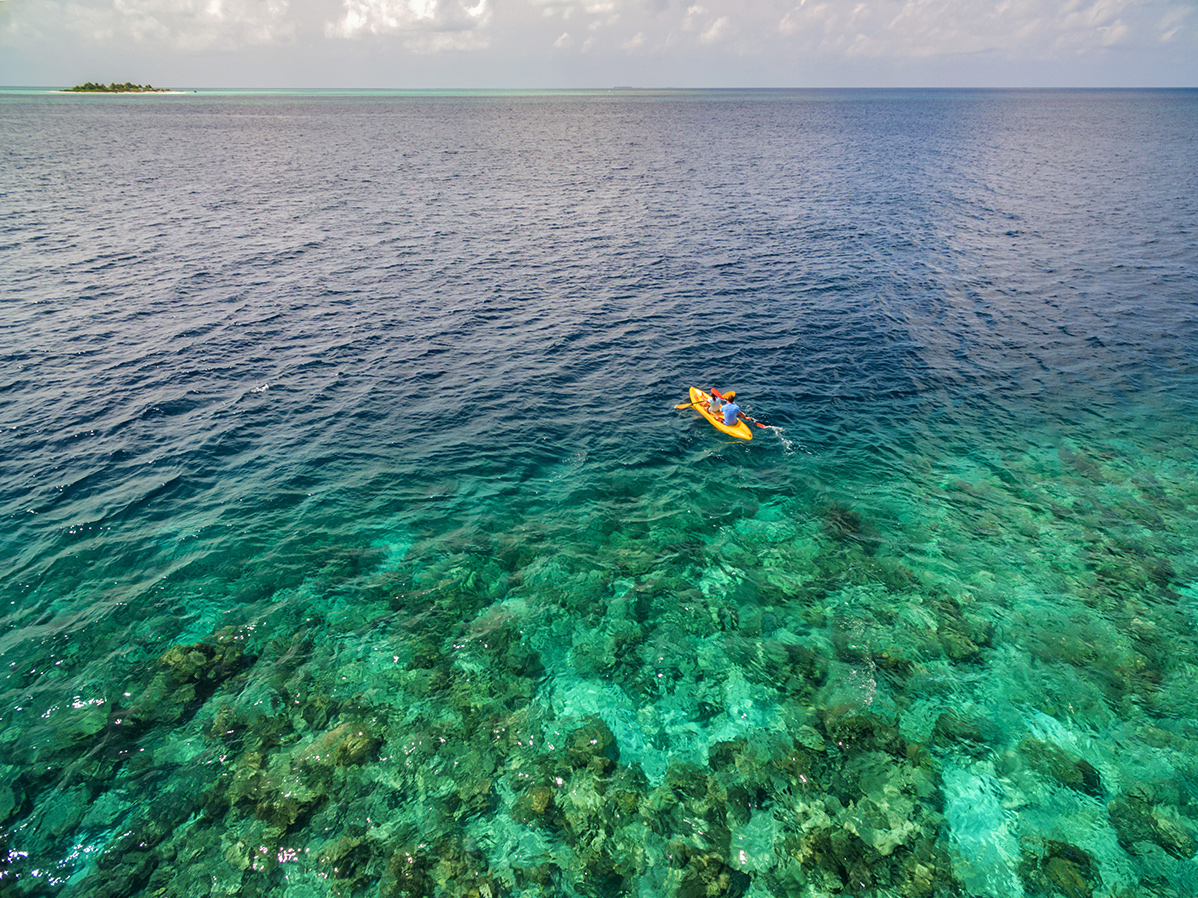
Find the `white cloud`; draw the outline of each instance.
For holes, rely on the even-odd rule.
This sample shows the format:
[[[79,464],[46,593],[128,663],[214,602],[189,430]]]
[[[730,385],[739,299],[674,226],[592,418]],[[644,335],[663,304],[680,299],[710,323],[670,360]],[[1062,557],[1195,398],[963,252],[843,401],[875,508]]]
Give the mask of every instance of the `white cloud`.
[[[686,9],[680,24],[681,29],[686,32],[699,31],[698,40],[700,44],[709,45],[718,43],[731,31],[731,18],[726,15],[720,15],[718,11],[713,11],[703,5],[693,4]]]
[[[14,42],[46,41],[60,46],[71,37],[96,47],[125,45],[130,41],[175,51],[192,52],[214,49],[233,50],[244,46],[277,43],[289,40],[296,31],[288,0],[72,0],[57,2],[45,2],[7,3],[0,8],[0,15],[5,14],[5,30]]]
[[[652,0],[506,0],[502,10],[504,24],[518,16],[522,3],[559,14],[570,11],[580,19],[571,30],[584,29],[588,39],[573,50],[614,54],[636,48],[639,57],[681,59],[688,51],[719,52],[736,59],[842,61],[852,65],[863,59],[906,61],[964,60],[978,55],[991,59],[1068,60],[1097,56],[1112,47],[1149,47],[1172,41],[1179,45],[1198,43],[1189,13],[1195,0],[683,0],[677,3]],[[547,44],[555,41],[552,32],[543,38]]]
[[[969,70],[979,59],[988,70],[1022,74],[1022,63],[1048,60],[1063,70],[1081,60],[1091,73],[1118,60],[1140,79],[1167,55],[1181,84],[1192,82],[1198,59],[1198,4],[1193,0],[0,0],[0,70],[15,84],[32,77],[33,66],[53,76],[73,57],[100,58],[130,52],[166,61],[155,70],[169,72],[177,61],[204,73],[243,63],[241,71],[281,71],[319,58],[328,70],[303,70],[311,82],[341,82],[359,70],[386,76],[391,48],[429,54],[449,50],[478,50],[479,78],[490,84],[494,77],[487,65],[498,60],[553,58],[556,72],[568,73],[570,59],[587,56],[586,79],[611,62],[622,79],[631,54],[656,78],[673,83],[689,80],[714,83],[723,73],[741,81],[749,68],[781,83],[816,72]],[[254,54],[253,49],[270,45],[281,48],[272,54]],[[367,40],[372,49],[355,50],[350,43]],[[377,63],[372,71],[364,68],[368,55]],[[429,80],[445,74],[430,67]],[[881,68],[862,65],[877,59]]]
[[[401,35],[410,49],[426,52],[460,49],[477,49],[488,45],[483,32],[492,18],[488,0],[343,0],[344,15],[326,26],[326,35],[339,38],[355,38],[367,35]]]
[[[922,58],[982,53],[1043,58],[1128,44],[1136,40],[1163,41],[1167,32],[1163,21],[1158,35],[1147,21],[1139,31],[1128,20],[1146,18],[1139,14],[1150,4],[1149,0],[998,0],[869,0],[802,0],[782,16],[777,28],[811,51],[850,57]]]
[[[157,41],[185,50],[194,50],[274,43],[288,39],[294,34],[294,24],[290,17],[288,0],[166,0],[114,0],[111,7],[113,26],[142,42]],[[68,9],[77,8],[81,4],[70,4]]]
[[[726,16],[722,16],[709,24],[699,37],[700,43],[707,44],[711,44],[719,42],[729,30],[730,26],[730,19]]]
[[[16,39],[34,41],[41,39],[60,41],[68,35],[77,35],[90,42],[100,43],[112,40],[121,31],[117,26],[117,18],[110,7],[102,8],[76,3],[58,4],[54,3],[33,7],[29,4],[11,3],[13,13],[10,21],[6,23]]]
[[[697,5],[692,5],[686,9],[682,22],[683,29],[687,30],[691,30],[698,27],[697,23],[706,17],[708,12],[704,7]]]

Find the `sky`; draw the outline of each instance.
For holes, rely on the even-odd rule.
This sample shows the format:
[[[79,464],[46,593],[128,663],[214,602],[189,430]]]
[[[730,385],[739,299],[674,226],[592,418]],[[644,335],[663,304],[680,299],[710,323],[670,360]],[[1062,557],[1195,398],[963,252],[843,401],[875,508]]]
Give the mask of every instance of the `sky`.
[[[0,86],[68,86],[86,81],[125,81],[174,88],[477,88],[544,89],[630,87],[1198,87],[1198,0],[576,0],[0,0]]]

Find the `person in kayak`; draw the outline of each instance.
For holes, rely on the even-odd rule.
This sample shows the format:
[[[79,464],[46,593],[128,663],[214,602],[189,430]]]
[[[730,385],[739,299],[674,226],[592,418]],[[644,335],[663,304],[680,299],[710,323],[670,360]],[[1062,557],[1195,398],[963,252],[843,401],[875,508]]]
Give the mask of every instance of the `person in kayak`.
[[[713,388],[710,397],[708,407],[712,415],[717,417],[721,415],[721,409],[725,402],[718,391]]]
[[[742,417],[739,406],[735,402],[735,391],[729,391],[724,397],[725,401],[722,406],[721,410],[723,417],[723,424],[730,427],[736,424],[738,417]]]

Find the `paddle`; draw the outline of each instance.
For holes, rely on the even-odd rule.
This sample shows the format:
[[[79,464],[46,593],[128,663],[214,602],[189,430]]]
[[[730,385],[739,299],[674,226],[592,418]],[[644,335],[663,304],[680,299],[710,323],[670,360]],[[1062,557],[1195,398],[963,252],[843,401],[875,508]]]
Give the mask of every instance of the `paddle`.
[[[679,404],[674,407],[677,409],[684,409],[688,408],[695,407],[700,403],[696,400],[687,403]],[[716,395],[720,395],[713,388],[710,392]]]

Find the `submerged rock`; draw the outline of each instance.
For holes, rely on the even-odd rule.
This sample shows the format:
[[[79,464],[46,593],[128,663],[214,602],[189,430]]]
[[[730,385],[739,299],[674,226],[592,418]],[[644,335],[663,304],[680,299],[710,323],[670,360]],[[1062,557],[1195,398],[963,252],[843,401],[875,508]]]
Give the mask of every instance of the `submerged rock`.
[[[374,857],[374,845],[367,839],[346,834],[326,845],[318,854],[317,861],[321,870],[334,879],[348,881],[356,886],[369,880],[369,867]]]
[[[1026,851],[1021,866],[1020,873],[1031,894],[1058,894],[1066,898],[1091,898],[1100,882],[1098,863],[1092,855],[1082,849],[1067,843],[1046,839],[1033,851]]]
[[[906,744],[895,727],[882,721],[861,708],[842,704],[821,710],[822,722],[828,741],[843,751],[852,752],[871,750],[883,751],[896,757],[906,757]]]
[[[619,750],[614,736],[609,727],[597,717],[593,717],[567,737],[564,748],[566,761],[573,768],[588,768],[598,773],[605,773],[615,768],[619,760]]]
[[[1039,773],[1056,781],[1060,784],[1095,797],[1101,797],[1103,793],[1101,779],[1098,771],[1084,759],[1052,743],[1029,737],[1020,742],[1019,750],[1026,759],[1030,767]]]
[[[226,681],[243,671],[253,659],[245,654],[241,636],[229,627],[204,641],[190,645],[174,645],[157,660],[159,671],[145,690],[127,710],[113,705],[110,714],[115,723],[137,732],[154,724],[174,723],[193,713],[200,703],[209,697]]]
[[[970,637],[960,630],[953,628],[943,628],[939,633],[940,642],[946,655],[954,661],[967,661],[976,659],[980,652],[979,646]]]
[[[690,763],[683,762],[671,764],[662,783],[654,790],[643,807],[651,829],[666,839],[681,833],[691,833],[691,847],[697,850],[705,850],[727,856],[731,835],[727,818],[728,795],[720,780],[711,772]]]
[[[1133,788],[1119,795],[1108,804],[1108,813],[1121,845],[1128,850],[1134,852],[1136,843],[1153,842],[1175,858],[1186,860],[1198,854],[1198,842],[1175,809],[1155,802],[1155,795],[1150,788],[1141,786]]]
[[[320,790],[312,787],[296,777],[285,777],[278,779],[268,779],[263,782],[261,789],[261,796],[254,808],[255,816],[281,831],[285,831],[320,805],[326,800],[327,794]]]
[[[555,789],[545,784],[529,786],[519,795],[512,809],[512,816],[516,821],[528,825],[547,827],[560,825],[563,819],[558,810],[555,800]]]
[[[299,764],[315,767],[340,767],[363,764],[372,759],[382,740],[375,736],[370,725],[346,722],[319,736],[296,753],[293,759]]]
[[[674,859],[684,861],[683,869],[672,871],[668,879],[673,881],[673,898],[738,898],[746,892],[750,884],[748,875],[729,866],[723,856],[713,853],[692,852],[680,846]]]
[[[380,883],[379,893],[382,898],[420,898],[433,895],[435,886],[431,873],[434,862],[423,847],[404,846],[394,852],[388,864],[387,869]]]
[[[195,684],[199,691],[210,690],[241,671],[252,659],[245,655],[242,635],[232,628],[225,628],[202,641],[191,645],[176,645],[167,650],[159,659],[159,664],[175,684]]]
[[[854,510],[838,502],[830,502],[822,514],[825,533],[835,541],[856,543],[870,551],[877,544],[878,538],[876,529],[867,523],[863,517]]]
[[[751,681],[774,685],[787,695],[801,698],[812,695],[826,680],[828,671],[828,660],[808,646],[774,639],[749,639],[738,635],[726,637],[724,644],[730,660],[745,671],[746,677]]]
[[[227,793],[227,800],[231,805],[246,804],[252,806],[255,817],[282,833],[312,814],[328,800],[337,783],[345,784],[345,768],[360,766],[374,759],[381,741],[367,724],[346,722],[310,741],[270,755],[259,749],[247,750],[237,759]]]
[[[920,835],[921,831],[912,802],[899,795],[891,795],[888,801],[883,797],[881,803],[868,796],[863,797],[844,816],[844,826],[882,857],[888,857],[900,846],[908,843]]]
[[[1047,880],[1068,898],[1090,898],[1096,883],[1087,876],[1087,871],[1071,859],[1059,857],[1051,857],[1045,865],[1045,875]]]
[[[15,793],[13,786],[8,783],[0,783],[0,825],[4,825],[21,804],[21,800],[16,791]]]
[[[50,723],[55,739],[61,749],[75,748],[90,743],[107,729],[110,717],[109,710],[102,702],[86,703],[82,706],[74,705],[58,709],[50,717]]]
[[[932,742],[940,748],[954,748],[967,754],[978,756],[989,752],[997,741],[998,734],[996,728],[987,720],[953,711],[948,711],[940,715],[932,731]]]
[[[826,744],[822,735],[812,725],[803,725],[794,731],[796,743],[806,749],[813,752],[820,753],[826,750]]]

